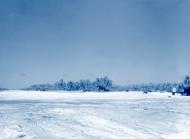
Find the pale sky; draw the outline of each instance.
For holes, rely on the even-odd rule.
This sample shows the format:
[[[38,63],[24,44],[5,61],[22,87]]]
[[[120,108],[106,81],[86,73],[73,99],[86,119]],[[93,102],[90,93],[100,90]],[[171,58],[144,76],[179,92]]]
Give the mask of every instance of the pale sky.
[[[4,87],[16,89],[39,83],[52,83],[62,78],[67,81],[70,80],[77,81],[81,79],[88,79],[92,80],[101,76],[107,76],[113,80],[115,84],[122,85],[126,85],[135,83],[145,83],[174,82],[182,80],[186,74],[190,74],[190,64],[189,60],[190,50],[190,0],[0,0],[0,87]]]

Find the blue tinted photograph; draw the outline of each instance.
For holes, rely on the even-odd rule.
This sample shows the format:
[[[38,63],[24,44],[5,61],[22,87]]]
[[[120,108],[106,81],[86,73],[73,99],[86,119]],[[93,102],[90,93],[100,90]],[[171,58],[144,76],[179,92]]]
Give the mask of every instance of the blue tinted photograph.
[[[190,53],[190,0],[0,0],[0,139],[190,139]]]

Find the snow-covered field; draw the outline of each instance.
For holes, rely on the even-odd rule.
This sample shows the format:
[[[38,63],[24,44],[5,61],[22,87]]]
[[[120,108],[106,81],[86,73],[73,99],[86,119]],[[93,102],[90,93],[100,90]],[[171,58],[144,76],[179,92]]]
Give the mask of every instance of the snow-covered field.
[[[82,93],[56,92],[8,91],[0,92],[0,139],[68,139],[72,138],[77,139],[190,139],[190,97],[180,96],[167,97],[172,94],[166,93],[154,93],[144,94],[140,92],[118,93],[119,92],[107,93]]]

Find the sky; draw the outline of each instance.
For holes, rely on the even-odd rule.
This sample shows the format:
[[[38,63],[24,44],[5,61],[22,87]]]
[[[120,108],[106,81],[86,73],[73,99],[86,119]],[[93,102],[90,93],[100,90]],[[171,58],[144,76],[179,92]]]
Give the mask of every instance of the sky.
[[[77,81],[81,79],[87,79],[94,80],[96,77],[107,76],[112,79],[115,84],[122,85],[145,83],[178,82],[182,80],[186,74],[190,74],[189,51],[190,53],[190,0],[0,0],[0,87],[16,89],[26,87],[32,84],[43,83],[52,83],[62,78],[66,81],[70,80]]]

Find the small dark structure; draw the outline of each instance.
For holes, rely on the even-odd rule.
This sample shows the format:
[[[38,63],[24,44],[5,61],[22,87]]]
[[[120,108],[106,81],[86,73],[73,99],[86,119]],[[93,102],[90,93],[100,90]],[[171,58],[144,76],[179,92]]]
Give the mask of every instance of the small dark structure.
[[[189,96],[190,96],[190,87],[186,87],[188,88],[184,88],[184,93],[183,91],[182,95]]]
[[[148,94],[148,91],[143,91],[143,94]]]

